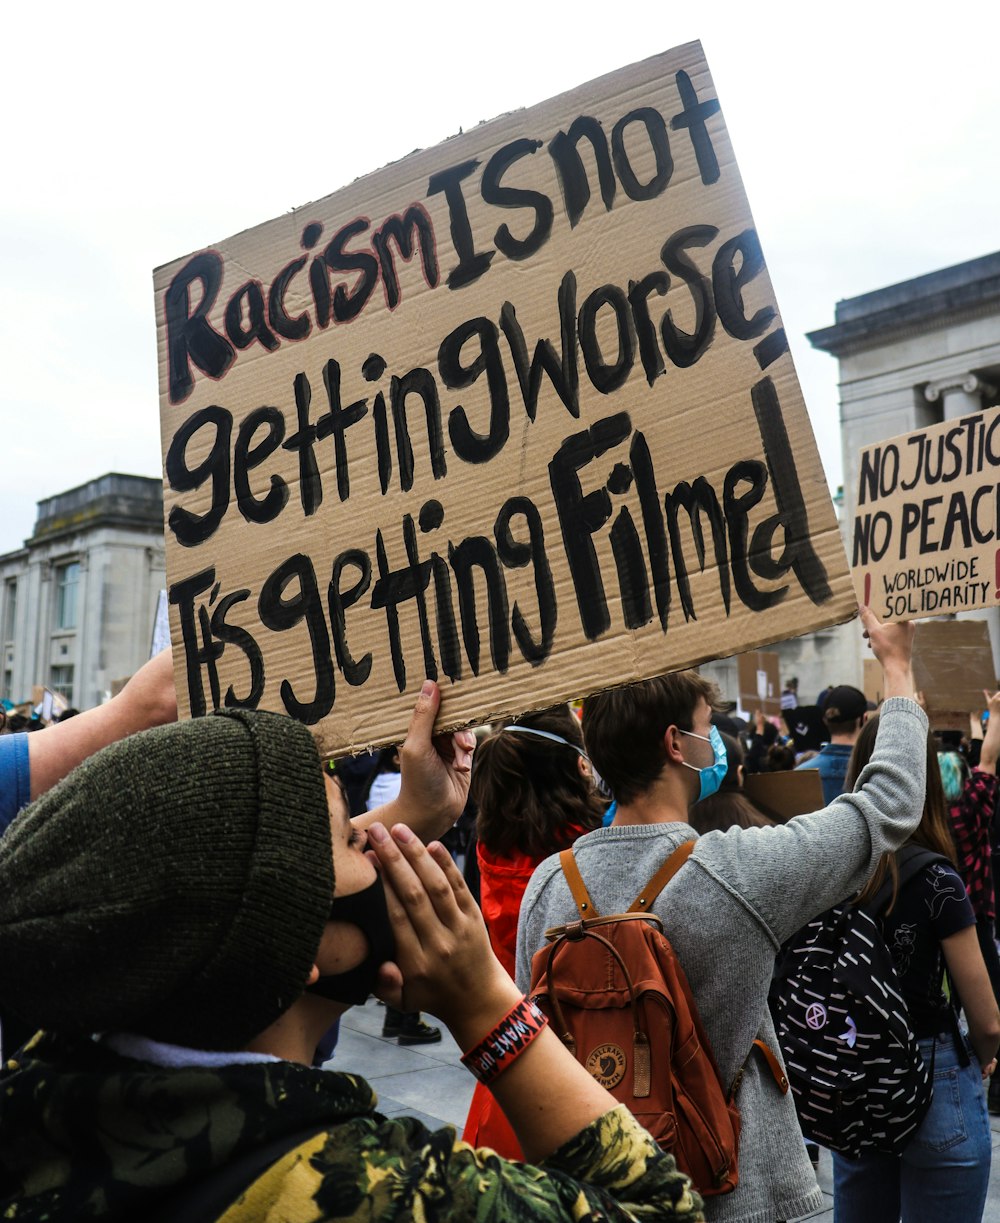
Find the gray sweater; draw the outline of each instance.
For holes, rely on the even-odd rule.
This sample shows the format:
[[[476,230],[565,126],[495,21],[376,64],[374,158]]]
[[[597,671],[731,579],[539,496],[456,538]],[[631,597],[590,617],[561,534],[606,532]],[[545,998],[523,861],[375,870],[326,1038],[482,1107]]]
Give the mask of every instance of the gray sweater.
[[[882,705],[876,748],[853,793],[841,796],[824,809],[773,828],[734,829],[702,835],[688,862],[653,905],[685,969],[725,1084],[732,1082],[758,1036],[779,1052],[766,1001],[776,953],[782,942],[816,915],[862,888],[882,854],[901,845],[918,825],[924,801],[927,719],[917,703],[892,697]],[[825,1204],[803,1146],[791,1094],[781,1096],[759,1053],[749,1060],[738,1098],[743,1122],[739,1161],[739,1185],[731,1195],[707,1199],[706,1218],[731,1223],[776,1223],[815,1211]],[[667,856],[681,843],[698,836],[687,823],[599,828],[576,841],[575,852],[594,904],[603,915],[624,911]],[[523,898],[518,931],[516,972],[518,987],[528,992],[532,954],[544,944],[544,930],[578,916],[556,855],[537,868]]]

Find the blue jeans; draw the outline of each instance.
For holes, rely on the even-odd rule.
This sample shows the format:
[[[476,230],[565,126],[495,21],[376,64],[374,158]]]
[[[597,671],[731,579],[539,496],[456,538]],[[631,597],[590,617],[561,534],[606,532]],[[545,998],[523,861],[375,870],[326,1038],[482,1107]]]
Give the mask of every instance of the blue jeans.
[[[834,1223],[915,1223],[980,1223],[985,1204],[990,1172],[991,1138],[984,1086],[976,1056],[970,1052],[970,1065],[962,1068],[953,1038],[939,1035],[936,1046],[933,1101],[922,1124],[900,1157],[871,1152],[855,1160],[834,1153]],[[925,1063],[930,1066],[932,1039],[919,1040]]]

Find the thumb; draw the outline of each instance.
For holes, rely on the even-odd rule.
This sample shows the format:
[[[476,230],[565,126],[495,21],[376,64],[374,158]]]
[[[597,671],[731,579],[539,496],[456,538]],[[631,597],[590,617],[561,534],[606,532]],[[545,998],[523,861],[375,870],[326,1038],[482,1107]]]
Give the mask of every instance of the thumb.
[[[433,735],[434,722],[440,703],[440,694],[438,686],[433,680],[425,679],[415,705],[406,737],[406,746],[417,751],[421,751],[430,747]]]
[[[376,997],[391,1007],[398,1010],[403,1009],[403,978],[399,967],[393,962],[387,961],[379,967],[374,993]]]

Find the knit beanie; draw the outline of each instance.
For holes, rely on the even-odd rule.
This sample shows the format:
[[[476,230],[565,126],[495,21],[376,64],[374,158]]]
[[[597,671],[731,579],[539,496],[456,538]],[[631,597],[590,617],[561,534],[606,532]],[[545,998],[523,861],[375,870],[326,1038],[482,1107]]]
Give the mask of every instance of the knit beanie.
[[[309,730],[290,718],[271,713],[230,710],[133,735],[97,753],[19,815],[0,843],[0,1007],[30,1024],[61,1032],[129,1031],[166,1042],[210,1050],[240,1049],[281,1015],[303,991],[330,909],[334,881],[328,803],[318,755]]]

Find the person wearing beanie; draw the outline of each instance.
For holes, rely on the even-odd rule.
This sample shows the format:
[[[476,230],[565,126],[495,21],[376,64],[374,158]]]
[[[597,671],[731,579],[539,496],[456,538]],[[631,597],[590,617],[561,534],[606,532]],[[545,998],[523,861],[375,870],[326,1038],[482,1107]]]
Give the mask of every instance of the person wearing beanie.
[[[823,722],[830,737],[815,756],[799,765],[797,769],[818,769],[823,789],[824,802],[828,805],[845,791],[845,779],[851,754],[867,715],[867,699],[861,691],[848,684],[829,688],[821,711]]]
[[[22,813],[0,842],[0,995],[40,1032],[0,1071],[0,1217],[13,1220],[284,1221],[423,1218],[431,1221],[570,1220],[581,1216],[703,1219],[699,1200],[672,1161],[538,1020],[492,953],[479,910],[442,845],[425,847],[404,822],[388,831],[379,816],[409,813],[426,827],[453,817],[468,788],[467,736],[434,746],[437,686],[427,683],[401,751],[404,780],[397,806],[352,822],[335,776],[325,776],[308,729],[276,713],[229,710],[135,735],[98,752]],[[493,1089],[534,1166],[510,1163],[456,1141],[452,1128],[431,1132],[413,1118],[383,1118],[369,1085],[354,1075],[310,1068],[319,1035],[375,986],[387,1004],[437,1013],[481,1072],[492,1066]],[[520,1039],[486,1044],[484,1035],[517,1031]]]

